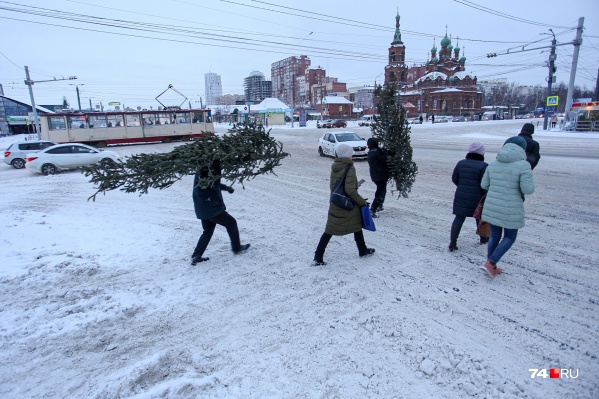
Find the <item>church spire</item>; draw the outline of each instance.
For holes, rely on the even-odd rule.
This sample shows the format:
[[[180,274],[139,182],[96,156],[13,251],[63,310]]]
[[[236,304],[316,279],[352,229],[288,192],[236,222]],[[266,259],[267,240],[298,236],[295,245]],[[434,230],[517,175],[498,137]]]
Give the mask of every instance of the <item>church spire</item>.
[[[396,29],[394,37],[394,43],[397,42],[401,43],[402,42],[401,38],[400,25],[400,20],[399,9],[397,9],[397,13],[395,18],[396,20]]]

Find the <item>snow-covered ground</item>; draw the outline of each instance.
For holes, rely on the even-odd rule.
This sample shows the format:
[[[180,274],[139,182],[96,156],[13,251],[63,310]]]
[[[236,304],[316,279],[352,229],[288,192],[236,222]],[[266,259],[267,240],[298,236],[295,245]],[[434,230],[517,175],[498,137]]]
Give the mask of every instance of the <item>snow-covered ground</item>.
[[[398,199],[389,193],[375,232],[365,232],[367,245],[376,249],[374,257],[359,259],[352,236],[334,237],[325,253],[326,267],[310,267],[314,251],[325,224],[331,159],[318,157],[315,145],[324,131],[312,128],[276,127],[271,132],[291,155],[272,175],[258,177],[225,197],[229,212],[237,218],[243,242],[253,245],[245,255],[232,255],[225,230],[219,226],[206,253],[211,261],[190,267],[189,258],[202,229],[193,211],[191,175],[168,189],[143,195],[110,192],[93,202],[86,199],[96,191],[83,175],[75,171],[46,177],[0,164],[0,260],[0,398],[13,398],[599,398],[599,135],[536,131],[543,158],[534,172],[536,192],[526,199],[527,224],[501,263],[505,273],[492,280],[480,270],[487,248],[479,245],[473,220],[466,221],[455,253],[447,252],[454,189],[450,174],[472,141],[483,141],[489,162],[507,137],[517,134],[525,120],[412,125],[412,141],[419,172],[409,199]],[[530,369],[562,368],[578,372],[576,379],[531,378]],[[116,147],[120,154],[167,151],[180,143]],[[357,162],[358,176],[367,180],[359,192],[372,199],[375,188],[369,179],[367,162]],[[347,128],[369,138],[370,130],[351,123]],[[16,138],[0,138],[0,149]]]

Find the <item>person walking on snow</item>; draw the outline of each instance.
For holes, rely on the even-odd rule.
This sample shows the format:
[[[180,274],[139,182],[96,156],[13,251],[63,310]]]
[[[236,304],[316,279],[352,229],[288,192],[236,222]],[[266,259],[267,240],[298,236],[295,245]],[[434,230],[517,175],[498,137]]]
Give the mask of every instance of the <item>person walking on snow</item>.
[[[377,212],[383,210],[383,205],[386,195],[386,186],[389,179],[389,173],[387,163],[387,156],[384,150],[379,148],[378,142],[373,138],[369,138],[367,144],[369,151],[367,156],[371,179],[375,183],[376,187],[375,198],[371,206],[371,213],[373,218],[378,217]]]
[[[526,141],[520,135],[508,139],[498,153],[495,161],[491,162],[486,169],[481,182],[481,189],[488,190],[482,213],[482,219],[491,224],[491,235],[488,243],[486,264],[480,267],[492,277],[501,274],[503,270],[496,265],[515,242],[519,229],[525,226],[524,196],[532,194],[535,190],[531,166],[526,160]]]
[[[331,203],[329,205],[328,215],[325,230],[320,239],[316,249],[312,265],[317,266],[322,266],[327,264],[323,259],[326,248],[333,235],[341,236],[353,233],[360,257],[364,257],[374,254],[375,250],[366,246],[362,228],[362,221],[360,207],[369,205],[366,201],[358,192],[358,187],[356,171],[354,164],[351,158],[353,154],[353,148],[346,144],[339,144],[336,149],[337,157],[334,161],[331,167],[330,182],[330,190],[333,191],[336,181],[342,179],[347,171],[344,187],[345,195],[353,200],[356,205],[350,210],[345,209]]]
[[[457,240],[466,217],[472,217],[477,206],[486,191],[481,188],[481,181],[488,164],[484,160],[485,146],[479,142],[474,142],[469,146],[466,158],[459,161],[455,167],[452,176],[452,181],[456,186],[453,203],[453,213],[455,217],[451,227],[450,238],[449,251],[453,252],[457,250]],[[480,237],[480,244],[484,244],[488,242],[488,237]],[[477,227],[480,220],[475,219]]]
[[[517,136],[524,138],[526,142],[526,146],[525,150],[526,154],[526,159],[529,163],[532,169],[534,169],[538,163],[540,159],[540,147],[539,143],[532,138],[535,128],[532,123],[527,123],[523,125],[523,126],[519,135]]]
[[[191,265],[195,265],[200,262],[208,261],[209,257],[203,257],[203,254],[207,247],[211,239],[217,224],[225,227],[230,238],[233,253],[239,254],[247,250],[250,246],[250,244],[241,245],[236,219],[227,212],[222,195],[222,189],[232,194],[234,190],[231,186],[227,186],[221,183],[220,178],[204,189],[198,187],[199,177],[204,178],[208,177],[210,174],[220,176],[221,170],[219,161],[214,161],[210,167],[203,167],[194,179],[193,194],[194,207],[197,218],[201,220],[203,232],[192,255]]]

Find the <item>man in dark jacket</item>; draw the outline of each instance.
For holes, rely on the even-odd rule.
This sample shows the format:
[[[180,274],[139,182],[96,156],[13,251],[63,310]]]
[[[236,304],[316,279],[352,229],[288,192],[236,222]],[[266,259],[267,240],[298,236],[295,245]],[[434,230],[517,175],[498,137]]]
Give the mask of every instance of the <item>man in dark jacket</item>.
[[[220,162],[214,161],[210,168],[204,166],[194,178],[193,197],[194,207],[197,218],[202,221],[203,232],[192,255],[192,265],[193,265],[210,259],[202,256],[208,245],[211,239],[217,224],[224,226],[226,228],[231,241],[232,250],[236,255],[248,249],[250,244],[241,245],[240,240],[239,233],[236,221],[226,210],[222,195],[221,189],[233,194],[234,188],[221,184],[220,178],[204,189],[198,187],[199,178],[206,178],[210,175],[219,176],[221,173]]]
[[[526,149],[525,149],[527,160],[530,164],[532,169],[534,169],[538,163],[540,159],[540,147],[539,143],[535,141],[532,137],[535,128],[532,123],[527,123],[522,126],[521,133],[518,135],[526,140]]]
[[[387,163],[387,156],[384,150],[380,149],[377,141],[373,138],[368,138],[367,145],[369,149],[368,158],[371,180],[375,183],[376,187],[375,198],[371,206],[371,213],[374,219],[377,217],[377,212],[383,210],[383,205],[386,195],[386,186],[389,179],[389,173]]]

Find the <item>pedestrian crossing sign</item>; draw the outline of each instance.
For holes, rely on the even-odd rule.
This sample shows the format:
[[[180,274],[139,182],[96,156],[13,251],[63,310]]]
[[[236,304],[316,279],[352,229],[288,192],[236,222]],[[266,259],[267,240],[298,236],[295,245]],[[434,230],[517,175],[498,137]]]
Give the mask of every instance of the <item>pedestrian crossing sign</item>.
[[[549,106],[557,106],[558,104],[558,100],[559,96],[548,96],[547,98],[546,105]]]

